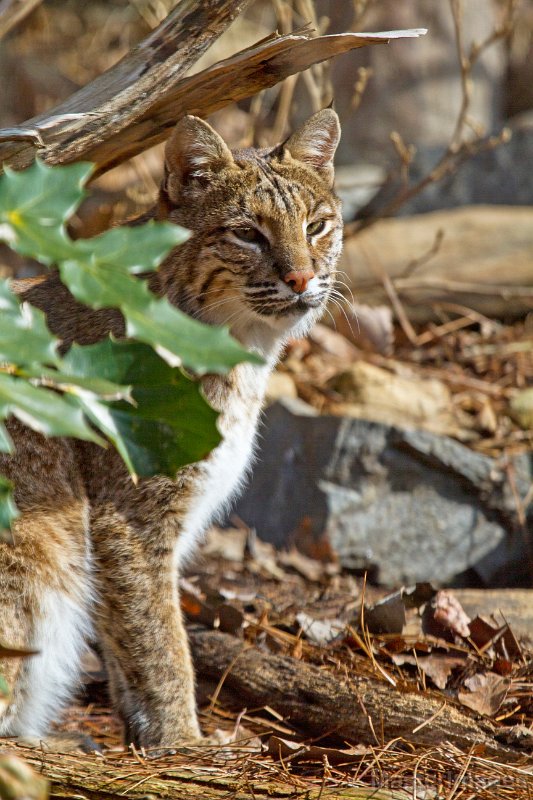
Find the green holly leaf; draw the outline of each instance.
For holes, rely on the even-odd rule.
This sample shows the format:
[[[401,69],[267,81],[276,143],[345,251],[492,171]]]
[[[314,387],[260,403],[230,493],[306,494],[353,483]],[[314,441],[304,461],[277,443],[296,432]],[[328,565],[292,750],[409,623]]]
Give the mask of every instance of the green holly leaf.
[[[13,499],[13,484],[6,478],[0,475],[0,541],[12,543],[12,538],[10,533],[10,529],[13,521],[20,515]]]
[[[96,376],[81,375],[77,376],[64,371],[40,367],[38,368],[26,368],[17,372],[17,377],[31,378],[33,384],[55,389],[75,397],[90,393],[101,399],[110,401],[123,400],[131,401],[131,387],[119,385]],[[61,365],[65,365],[62,360]]]
[[[52,168],[37,160],[30,168],[21,172],[7,171],[0,179],[0,237],[20,253],[35,257],[47,265],[56,264],[64,282],[79,301],[93,308],[113,307],[120,309],[125,318],[128,335],[137,337],[153,347],[172,365],[182,364],[200,374],[207,372],[225,372],[240,362],[263,363],[258,355],[249,353],[231,337],[227,329],[205,325],[185,315],[167,301],[154,296],[143,281],[136,279],[130,274],[155,269],[172,249],[185,240],[189,234],[183,229],[170,223],[151,221],[143,225],[117,228],[90,239],[73,241],[67,235],[64,222],[84,196],[83,185],[91,173],[91,164],[79,164]]]
[[[45,264],[50,265],[68,257],[73,244],[66,232],[64,223],[74,212],[85,195],[83,187],[94,167],[90,164],[81,162],[63,167],[49,167],[37,158],[28,169],[16,172],[7,167],[0,179],[0,238],[21,254],[33,257]]]
[[[135,227],[117,227],[87,240],[79,240],[75,243],[78,254],[83,253],[94,266],[112,266],[133,273],[145,272],[156,268],[173,248],[181,244],[189,238],[190,232],[185,229],[171,223],[152,220],[142,225]]]
[[[66,221],[75,211],[86,194],[83,188],[94,168],[90,163],[80,162],[66,166],[49,167],[38,158],[29,167],[21,171],[15,171],[6,166],[4,173],[0,178],[0,222],[6,222],[16,227],[21,224],[32,222],[47,227],[57,226]]]
[[[0,421],[0,452],[9,453],[13,451],[13,444],[9,435],[4,425]]]
[[[175,477],[177,470],[184,465],[204,458],[220,441],[221,437],[216,426],[217,413],[206,402],[197,383],[189,379],[178,369],[171,367],[149,347],[141,343],[117,341],[110,338],[94,345],[82,347],[74,345],[64,358],[64,369],[86,376],[94,374],[114,383],[131,386],[132,405],[125,402],[106,402],[95,396],[80,395],[80,403],[95,426],[109,437],[132,473],[144,477],[159,474]]]
[[[7,281],[0,279],[0,361],[4,361],[14,364],[31,364],[40,363],[51,364],[58,363],[59,357],[57,353],[58,339],[52,335],[47,326],[44,313],[26,303],[21,304],[17,297],[10,291]]]
[[[191,318],[172,305],[164,298],[158,299],[152,295],[147,305],[142,308],[128,306],[124,308],[127,334],[151,345],[170,364],[182,364],[200,375],[207,373],[224,373],[239,363],[245,361],[257,364],[265,363],[261,357],[244,349],[230,334],[228,328],[206,325]]]
[[[33,386],[24,379],[0,373],[0,418],[4,418],[12,414],[29,427],[47,436],[70,436],[103,444],[102,439],[90,428],[85,420],[82,412],[75,400],[44,388]]]

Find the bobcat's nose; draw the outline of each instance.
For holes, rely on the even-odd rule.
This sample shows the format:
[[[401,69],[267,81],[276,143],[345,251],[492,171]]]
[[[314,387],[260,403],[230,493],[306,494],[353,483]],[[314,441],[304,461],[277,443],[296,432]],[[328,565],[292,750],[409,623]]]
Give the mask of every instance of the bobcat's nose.
[[[309,281],[314,277],[314,273],[312,269],[304,269],[300,270],[294,270],[289,272],[283,276],[283,279],[296,294],[302,294],[307,288]]]

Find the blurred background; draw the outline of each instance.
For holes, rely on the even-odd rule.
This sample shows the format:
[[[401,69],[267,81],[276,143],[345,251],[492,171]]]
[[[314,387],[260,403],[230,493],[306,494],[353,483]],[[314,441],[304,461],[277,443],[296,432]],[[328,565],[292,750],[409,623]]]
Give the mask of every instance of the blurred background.
[[[337,187],[344,204],[346,235],[337,294],[324,320],[305,341],[293,341],[271,382],[258,462],[248,491],[226,523],[253,529],[265,540],[341,566],[385,586],[427,579],[457,586],[529,586],[533,585],[532,532],[533,352],[533,0],[255,0],[193,68],[194,73],[247,47],[276,30],[285,34],[309,24],[320,34],[428,27],[427,37],[357,50],[296,76],[254,97],[216,112],[209,120],[233,147],[278,143],[311,113],[334,101],[344,131],[337,155]],[[176,3],[170,0],[39,0],[0,40],[0,128],[12,127],[50,108],[112,66],[164,19]],[[156,197],[162,169],[162,145],[99,177],[92,185],[92,193],[70,225],[74,236],[91,236],[150,207]],[[42,266],[0,249],[0,274],[23,277],[41,271]]]

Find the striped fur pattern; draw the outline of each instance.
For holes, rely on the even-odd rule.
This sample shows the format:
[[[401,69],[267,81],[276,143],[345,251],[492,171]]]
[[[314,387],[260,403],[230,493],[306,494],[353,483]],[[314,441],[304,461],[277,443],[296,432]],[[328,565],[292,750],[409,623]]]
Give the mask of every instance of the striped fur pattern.
[[[231,150],[203,120],[186,116],[176,127],[166,149],[166,173],[153,217],[169,219],[190,229],[194,235],[168,257],[157,273],[148,278],[152,289],[195,318],[211,324],[226,324],[239,342],[264,356],[264,366],[240,364],[227,375],[202,378],[204,392],[219,414],[222,442],[203,462],[183,468],[173,480],[159,476],[133,485],[117,453],[86,443],[67,440],[47,440],[13,420],[8,424],[17,449],[15,456],[0,455],[0,472],[15,480],[17,502],[23,514],[14,526],[15,547],[0,543],[0,638],[19,646],[33,646],[42,653],[33,660],[11,660],[2,665],[12,686],[12,702],[0,716],[0,735],[44,735],[77,685],[83,640],[91,629],[98,636],[108,673],[115,710],[123,721],[125,742],[145,747],[160,747],[201,739],[196,713],[193,671],[179,605],[176,573],[211,520],[226,507],[240,487],[251,462],[259,414],[268,376],[288,336],[300,336],[319,318],[332,291],[342,235],[339,202],[334,193],[332,161],[339,135],[337,115],[329,108],[315,115],[283,144],[270,150]],[[87,345],[109,334],[125,335],[122,315],[112,310],[93,311],[79,305],[54,275],[17,286],[24,298],[46,311],[50,328],[68,345],[74,341]]]

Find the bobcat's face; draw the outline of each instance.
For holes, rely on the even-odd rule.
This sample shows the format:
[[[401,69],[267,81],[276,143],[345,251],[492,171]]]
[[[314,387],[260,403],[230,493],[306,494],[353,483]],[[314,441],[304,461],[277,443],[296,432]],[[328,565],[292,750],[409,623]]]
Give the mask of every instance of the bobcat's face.
[[[339,201],[332,189],[332,160],[338,140],[339,128],[336,114],[328,109],[315,115],[283,145],[268,151],[249,149],[231,153],[222,140],[207,124],[193,117],[186,117],[178,126],[167,148],[167,174],[161,197],[167,217],[190,229],[194,236],[170,257],[166,290],[171,300],[195,316],[211,323],[228,324],[236,337],[265,326],[279,334],[301,332],[308,328],[322,313],[333,285],[336,263],[342,246],[342,224]]]

